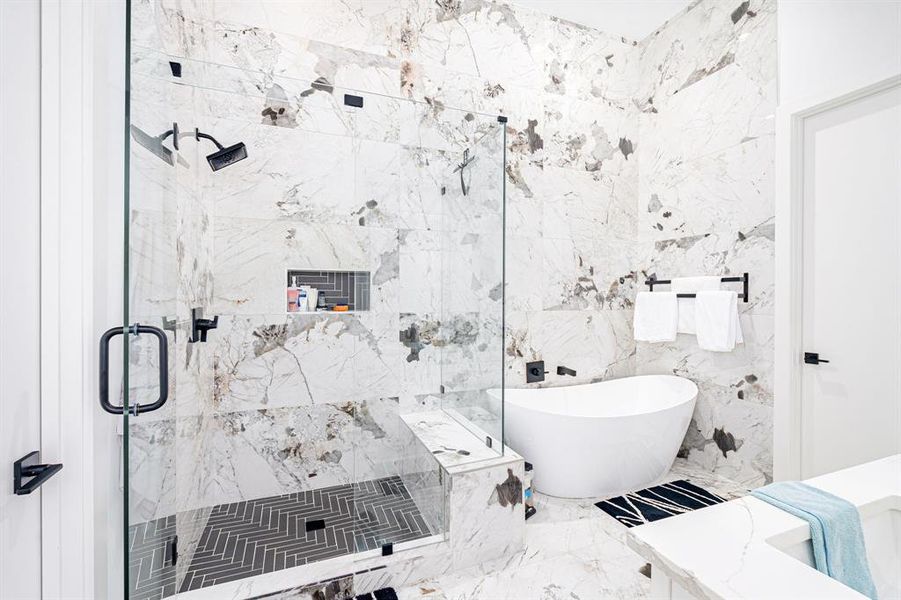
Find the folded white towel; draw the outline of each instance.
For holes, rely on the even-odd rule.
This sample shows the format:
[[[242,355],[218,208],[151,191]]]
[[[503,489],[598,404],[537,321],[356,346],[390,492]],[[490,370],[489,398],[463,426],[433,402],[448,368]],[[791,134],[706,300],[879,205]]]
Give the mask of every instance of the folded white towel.
[[[634,317],[634,336],[636,341],[657,342],[672,341],[676,339],[676,335],[678,316],[676,296],[674,292],[638,292],[636,299]]]
[[[721,278],[717,276],[702,276],[698,277],[691,277],[675,278],[671,280],[671,291],[678,293],[696,293],[700,291],[715,290],[721,290]],[[677,333],[696,334],[695,311],[695,300],[691,298],[679,298],[678,307],[679,315]]]
[[[727,352],[732,351],[737,343],[742,343],[743,339],[738,314],[737,293],[733,291],[698,291],[695,300],[695,317],[698,343],[700,348],[713,351]]]

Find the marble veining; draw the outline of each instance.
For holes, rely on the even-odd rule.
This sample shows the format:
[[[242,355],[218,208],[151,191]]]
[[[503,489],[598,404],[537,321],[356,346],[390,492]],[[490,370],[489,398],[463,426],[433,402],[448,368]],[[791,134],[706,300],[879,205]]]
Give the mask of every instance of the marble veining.
[[[524,385],[525,363],[538,358],[577,369],[578,380],[550,378],[543,385],[582,383],[635,374],[674,373],[699,383],[699,400],[681,454],[692,467],[751,486],[771,480],[774,211],[775,0],[697,1],[642,41],[626,40],[502,1],[348,0],[329,2],[138,0],[133,5],[133,122],[154,135],[178,121],[248,145],[248,159],[214,174],[205,169],[201,148],[187,143],[174,169],[138,148],[132,151],[132,312],[143,321],[175,320],[170,372],[177,394],[170,407],[133,422],[131,469],[136,519],[146,521],[180,510],[400,474],[415,500],[437,497],[428,450],[417,446],[400,416],[451,408],[492,436],[501,437],[501,409],[486,400],[488,388]],[[632,304],[646,277],[744,273],[752,275],[752,299],[741,310],[746,343],[734,353],[711,355],[684,340],[653,346],[631,340]],[[516,547],[515,504],[496,489],[522,473],[487,459],[485,468],[463,478],[449,497],[448,521],[486,538],[485,557]],[[285,315],[284,281],[287,269],[369,271],[372,275],[370,311],[351,315]],[[629,598],[643,594],[643,582],[612,567],[635,562],[609,556],[586,563],[581,548],[568,551],[560,569],[582,585],[541,587],[549,598],[594,589]],[[186,324],[196,306],[222,318],[208,346],[187,344]],[[462,545],[449,550],[456,560],[424,556],[394,572],[403,581],[447,563],[476,569]],[[453,513],[467,490],[488,490],[485,514]],[[455,169],[466,149],[475,155],[464,196]],[[511,564],[510,576],[537,583],[546,568]],[[132,367],[154,371],[152,352],[135,351]],[[151,378],[133,378],[134,397],[153,394]],[[513,586],[513,580],[487,578],[481,594]],[[184,64],[180,85],[171,85],[168,59]],[[364,95],[364,109],[344,106],[343,93]],[[443,521],[444,505],[427,516],[431,524]],[[476,598],[464,586],[447,596]],[[584,579],[586,564],[602,574]],[[497,238],[506,223],[506,250]]]
[[[810,540],[810,528],[803,519],[750,496],[629,530],[627,542],[630,547],[653,564],[652,571],[672,581],[675,594],[680,587],[698,598],[716,599],[733,598],[759,598],[781,596],[796,598],[865,598],[861,594],[805,563],[801,557],[810,551],[796,547]],[[807,480],[809,484],[846,500],[858,508],[862,522],[898,509],[899,480],[897,474],[901,464],[901,454],[888,457]],[[881,562],[893,559],[890,547],[884,547],[885,553],[869,554],[871,562],[879,562],[885,576],[885,590],[880,590],[879,597],[889,597],[882,591],[897,591],[897,566]],[[863,527],[879,526],[878,520]]]
[[[536,494],[537,513],[525,524],[525,546],[522,550],[492,561],[397,589],[399,598],[406,600],[454,600],[540,598],[559,600],[578,598],[614,598],[626,600],[649,597],[650,581],[641,571],[646,561],[627,546],[628,529],[595,506],[596,498],[577,500],[555,498]],[[678,460],[664,480],[687,479],[726,498],[740,498],[747,492],[746,488],[684,461]]]
[[[430,452],[441,466],[447,468],[497,457],[499,453],[486,445],[483,439],[476,438],[471,431],[449,416],[446,411],[434,411],[402,415],[401,419],[410,429],[419,442]]]

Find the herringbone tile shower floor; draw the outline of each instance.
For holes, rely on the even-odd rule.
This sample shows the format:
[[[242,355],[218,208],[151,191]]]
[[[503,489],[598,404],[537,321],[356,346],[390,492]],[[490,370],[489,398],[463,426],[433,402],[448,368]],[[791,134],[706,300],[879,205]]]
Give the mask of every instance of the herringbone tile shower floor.
[[[206,520],[193,557],[179,557],[191,561],[178,590],[187,591],[366,550],[378,549],[386,542],[400,543],[426,537],[432,533],[399,476],[216,506],[209,511],[198,511]],[[173,595],[176,589],[176,572],[166,549],[166,541],[176,534],[176,518],[171,516],[130,527],[130,568],[132,599],[151,600]],[[307,521],[324,520],[324,528],[307,532]],[[178,518],[195,518],[189,514]]]

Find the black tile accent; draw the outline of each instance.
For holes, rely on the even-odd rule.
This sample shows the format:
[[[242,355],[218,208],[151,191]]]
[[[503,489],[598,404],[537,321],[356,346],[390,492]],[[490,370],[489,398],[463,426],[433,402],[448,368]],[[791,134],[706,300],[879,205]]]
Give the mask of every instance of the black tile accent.
[[[288,270],[287,287],[309,286],[317,289],[320,295],[324,295],[328,307],[332,307],[338,304],[347,304],[350,310],[369,310],[370,302],[370,271],[334,271]]]
[[[360,108],[364,107],[363,106],[363,97],[349,94],[344,94],[344,105]]]
[[[215,506],[210,511],[193,557],[183,556],[179,560],[192,560],[177,591],[183,592],[361,551],[373,550],[425,537],[432,534],[399,476]],[[175,568],[164,560],[167,541],[174,537],[176,517],[172,516],[130,527],[130,600],[156,600],[176,594]],[[207,511],[180,514],[179,519],[194,518],[194,514],[206,516]],[[308,526],[319,521],[325,527],[308,530]]]
[[[182,75],[182,67],[181,63],[173,61],[169,61],[170,69],[173,77],[180,78]]]
[[[306,531],[309,532],[325,529],[326,525],[324,519],[315,519],[306,521],[305,526]]]

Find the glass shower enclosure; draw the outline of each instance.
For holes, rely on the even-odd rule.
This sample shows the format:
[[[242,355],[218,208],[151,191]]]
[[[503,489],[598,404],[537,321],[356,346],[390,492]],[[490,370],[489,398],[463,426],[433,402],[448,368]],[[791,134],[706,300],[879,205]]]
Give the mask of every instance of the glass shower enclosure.
[[[395,95],[337,86],[300,59],[291,69],[252,69],[190,51],[175,55],[154,42],[155,24],[145,3],[129,12],[125,223],[124,321],[106,334],[104,348],[120,335],[124,341],[123,363],[106,367],[106,377],[122,368],[122,387],[107,386],[103,407],[120,420],[122,535],[110,554],[121,566],[121,597],[163,599],[221,585],[223,597],[241,597],[241,590],[273,591],[322,580],[322,573],[351,574],[360,560],[402,554],[448,538],[445,480],[434,454],[463,449],[427,447],[408,423],[437,414],[470,432],[473,442],[491,450],[474,454],[473,461],[503,453],[503,406],[489,390],[503,389],[505,119]]]

